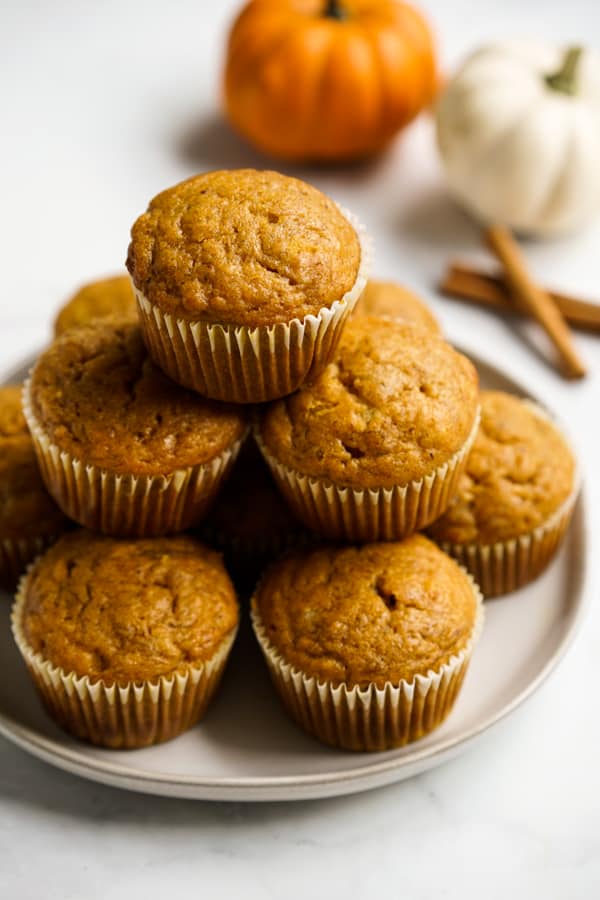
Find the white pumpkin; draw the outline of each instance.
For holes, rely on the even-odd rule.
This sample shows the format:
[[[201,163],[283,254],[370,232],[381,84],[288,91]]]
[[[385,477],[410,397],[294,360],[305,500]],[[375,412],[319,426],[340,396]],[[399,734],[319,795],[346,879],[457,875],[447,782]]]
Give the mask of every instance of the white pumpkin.
[[[600,57],[589,50],[556,48],[527,44],[505,43],[484,48],[470,56],[447,86],[438,103],[436,114],[438,143],[451,190],[460,202],[484,222],[506,224],[518,232],[540,235],[557,233],[575,228],[590,218],[600,207]]]

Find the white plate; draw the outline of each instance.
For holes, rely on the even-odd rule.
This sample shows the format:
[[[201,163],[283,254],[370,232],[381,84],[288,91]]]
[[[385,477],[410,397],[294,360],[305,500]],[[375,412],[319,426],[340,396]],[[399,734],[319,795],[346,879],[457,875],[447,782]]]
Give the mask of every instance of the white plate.
[[[539,580],[519,592],[487,603],[486,626],[455,708],[441,728],[418,743],[399,750],[376,754],[354,754],[326,748],[299,731],[279,706],[247,624],[242,629],[222,687],[205,720],[199,726],[170,743],[137,751],[108,751],[88,746],[71,738],[58,729],[42,710],[11,637],[9,625],[9,597],[0,598],[0,733],[34,755],[58,767],[93,780],[141,792],[202,799],[235,800],[290,800],[347,794],[398,781],[435,766],[464,749],[476,737],[511,712],[537,689],[567,649],[583,613],[586,543],[584,496],[578,501],[572,526],[559,555]],[[483,361],[476,360],[483,385],[528,394],[517,382]],[[24,377],[25,367],[10,380]]]

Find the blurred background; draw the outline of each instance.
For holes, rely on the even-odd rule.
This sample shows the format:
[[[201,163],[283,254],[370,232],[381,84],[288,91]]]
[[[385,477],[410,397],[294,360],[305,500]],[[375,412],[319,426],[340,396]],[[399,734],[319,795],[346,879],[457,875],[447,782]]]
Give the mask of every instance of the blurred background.
[[[482,254],[480,231],[448,197],[434,145],[431,116],[426,112],[395,141],[389,151],[371,162],[325,168],[292,166],[263,157],[232,132],[221,112],[221,82],[227,32],[240,5],[237,0],[165,2],[118,0],[97,3],[57,0],[53,3],[17,1],[2,4],[0,36],[1,145],[2,212],[0,230],[3,261],[3,288],[0,298],[0,330],[14,337],[2,347],[4,369],[45,340],[54,310],[80,283],[122,268],[131,224],[155,192],[193,173],[214,167],[272,166],[310,180],[356,212],[372,232],[376,243],[375,274],[404,282],[430,300],[446,325],[462,333],[480,328],[492,340],[507,325],[484,312],[438,300],[434,286],[450,256]],[[450,74],[465,53],[486,42],[519,35],[562,44],[600,36],[600,6],[591,0],[541,0],[492,2],[427,0],[419,5],[435,31],[442,74]],[[600,294],[595,266],[589,264],[600,235],[597,225],[562,240],[535,244],[528,252],[532,266],[546,281],[585,296]]]

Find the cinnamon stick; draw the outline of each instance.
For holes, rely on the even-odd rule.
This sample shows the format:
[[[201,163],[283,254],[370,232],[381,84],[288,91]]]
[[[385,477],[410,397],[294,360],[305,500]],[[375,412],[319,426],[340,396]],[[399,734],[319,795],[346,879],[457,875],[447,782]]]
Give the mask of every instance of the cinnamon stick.
[[[525,311],[518,308],[512,298],[504,280],[500,274],[479,270],[469,264],[457,261],[451,261],[439,286],[439,291],[445,296],[468,301],[480,306],[484,306],[505,312],[524,313]],[[596,304],[570,295],[545,288],[568,323],[579,329],[600,333],[600,303]]]
[[[526,310],[543,328],[558,352],[564,374],[569,378],[581,378],[587,373],[574,345],[569,327],[551,297],[533,281],[528,271],[524,258],[516,241],[507,229],[500,225],[493,225],[488,228],[485,234],[487,244],[502,264],[506,279],[518,305]]]

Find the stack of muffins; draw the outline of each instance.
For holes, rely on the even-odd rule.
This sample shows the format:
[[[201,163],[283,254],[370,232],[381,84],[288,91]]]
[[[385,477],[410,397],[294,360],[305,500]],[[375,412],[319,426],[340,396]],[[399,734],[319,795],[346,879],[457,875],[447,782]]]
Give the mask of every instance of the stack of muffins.
[[[443,339],[434,316],[420,300],[395,285],[365,282],[370,244],[354,218],[313,187],[273,172],[238,170],[202,174],[159,194],[134,224],[127,262],[133,288],[121,276],[85,288],[60,312],[55,342],[40,356],[22,393],[28,435],[19,409],[0,417],[0,454],[12,465],[12,441],[26,444],[35,501],[15,515],[7,475],[0,475],[3,569],[11,574],[70,524],[77,523],[32,564],[19,586],[13,612],[13,634],[44,704],[58,723],[77,737],[108,747],[140,747],[174,737],[200,720],[226,667],[240,619],[236,585],[260,573],[250,604],[251,624],[284,707],[303,728],[327,744],[357,750],[381,750],[404,745],[437,728],[453,706],[483,624],[482,594],[501,594],[527,583],[547,566],[567,527],[578,487],[574,456],[553,423],[535,406],[504,393],[480,392],[474,366]],[[48,493],[42,490],[32,453]]]

